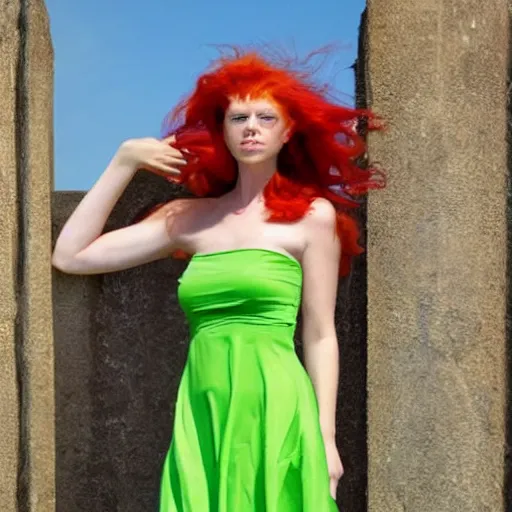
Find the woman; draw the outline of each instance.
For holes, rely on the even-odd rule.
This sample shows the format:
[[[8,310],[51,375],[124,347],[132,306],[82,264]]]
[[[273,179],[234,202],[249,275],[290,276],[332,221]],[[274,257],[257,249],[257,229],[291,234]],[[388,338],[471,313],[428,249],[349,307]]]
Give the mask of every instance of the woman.
[[[171,115],[167,138],[130,140],[122,144],[100,179],[82,200],[62,230],[54,249],[53,264],[64,272],[82,274],[113,272],[173,255],[192,258],[179,280],[178,297],[190,325],[191,339],[188,357],[178,392],[172,440],[162,475],[159,512],[336,511],[336,488],[344,470],[335,442],[335,419],[338,378],[338,347],[334,318],[338,276],[348,273],[351,257],[363,251],[357,244],[359,229],[347,210],[359,204],[354,197],[385,184],[378,169],[360,169],[355,162],[366,148],[353,123],[364,117],[370,129],[378,127],[371,112],[345,108],[329,102],[324,92],[313,85],[306,74],[294,72],[288,66],[271,64],[253,52],[222,58],[198,80],[196,89]],[[138,168],[158,173],[187,187],[197,198],[177,199],[161,206],[137,224],[102,235],[108,216]],[[304,370],[295,353],[293,338],[299,305],[303,320]]]

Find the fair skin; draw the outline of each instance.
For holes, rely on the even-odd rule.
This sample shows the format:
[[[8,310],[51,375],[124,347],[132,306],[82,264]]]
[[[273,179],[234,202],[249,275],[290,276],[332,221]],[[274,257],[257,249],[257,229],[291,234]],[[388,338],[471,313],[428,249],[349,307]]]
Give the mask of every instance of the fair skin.
[[[302,304],[304,360],[318,399],[320,415],[319,420],[325,446],[330,479],[331,494],[334,498],[343,467],[335,442],[335,419],[338,378],[338,344],[334,322],[340,252],[339,240],[335,233],[335,210],[330,202],[321,198],[314,200],[310,213],[295,223],[265,223],[265,209],[262,197],[263,188],[276,170],[278,152],[290,137],[291,127],[273,101],[233,98],[225,114],[224,123],[224,140],[238,164],[238,180],[233,190],[219,198],[185,199],[174,200],[137,224],[102,234],[106,222],[114,206],[138,168],[179,177],[180,166],[186,163],[186,155],[172,147],[173,137],[160,141],[152,138],[131,140],[123,143],[98,181],[82,200],[63,228],[56,243],[52,259],[53,265],[64,272],[76,274],[94,274],[118,271],[167,257],[176,249],[182,249],[188,253],[207,253],[240,248],[264,248],[283,253],[298,260],[303,268]]]

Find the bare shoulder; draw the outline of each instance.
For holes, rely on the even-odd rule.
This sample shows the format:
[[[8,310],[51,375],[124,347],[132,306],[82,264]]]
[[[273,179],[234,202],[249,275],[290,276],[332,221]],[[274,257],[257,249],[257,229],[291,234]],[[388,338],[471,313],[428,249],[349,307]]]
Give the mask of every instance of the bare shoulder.
[[[307,239],[313,238],[321,234],[326,231],[335,230],[337,220],[336,210],[333,204],[328,200],[322,197],[317,197],[312,203],[310,209],[304,219],[304,223],[306,231],[306,235]]]
[[[337,234],[337,213],[333,204],[327,199],[321,197],[315,199],[311,205],[310,209],[305,217],[303,226],[304,230],[305,246],[303,257],[303,264],[305,272],[320,265],[326,268],[335,266],[339,261],[341,254],[341,249],[340,240]]]
[[[336,210],[332,202],[325,198],[321,197],[317,197],[311,204],[311,209],[308,214],[318,220],[319,219],[329,220],[331,221],[335,220]]]
[[[169,201],[165,206],[165,213],[167,218],[173,220],[171,219],[177,218],[183,215],[192,215],[198,208],[202,200],[201,198],[179,198]]]
[[[166,220],[167,230],[169,234],[175,241],[177,247],[187,252],[193,251],[193,241],[197,235],[204,227],[212,199],[210,198],[181,198],[170,202],[166,215]]]
[[[182,249],[186,250],[188,236],[197,229],[201,219],[205,217],[204,213],[208,203],[208,198],[203,198],[190,197],[186,198],[178,198],[172,199],[153,208],[140,222],[150,224],[155,224],[166,233],[166,237],[172,241],[172,246],[176,249]]]
[[[173,222],[177,219],[181,218],[185,215],[193,215],[193,213],[198,211],[205,200],[204,198],[178,198],[167,201],[169,202],[160,204],[151,211],[142,221],[149,221],[165,219],[169,222]]]

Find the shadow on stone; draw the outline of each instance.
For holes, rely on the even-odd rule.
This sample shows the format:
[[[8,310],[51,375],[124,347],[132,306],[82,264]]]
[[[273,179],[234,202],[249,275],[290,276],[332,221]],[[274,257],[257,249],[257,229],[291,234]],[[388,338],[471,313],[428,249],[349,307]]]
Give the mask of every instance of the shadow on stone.
[[[56,378],[57,509],[63,512],[86,511],[90,510],[134,512],[156,510],[161,466],[170,440],[173,408],[179,380],[186,356],[188,335],[184,317],[176,298],[177,279],[186,266],[184,262],[169,259],[125,271],[98,276],[70,276],[54,271],[54,310]],[[110,217],[107,230],[129,225],[138,216],[154,204],[167,200],[180,193],[160,178],[139,173],[128,188]],[[66,219],[84,194],[58,192],[54,194],[53,229],[55,238]]]
[[[507,312],[506,331],[507,339],[506,343],[507,361],[507,393],[506,436],[505,457],[504,510],[512,512],[512,469],[511,465],[512,429],[512,405],[511,401],[512,387],[512,293],[510,285],[510,281],[512,274],[512,260],[511,256],[512,240],[512,199],[511,180],[512,158],[512,58],[509,51],[509,60],[507,84],[507,161],[508,165],[507,180]]]

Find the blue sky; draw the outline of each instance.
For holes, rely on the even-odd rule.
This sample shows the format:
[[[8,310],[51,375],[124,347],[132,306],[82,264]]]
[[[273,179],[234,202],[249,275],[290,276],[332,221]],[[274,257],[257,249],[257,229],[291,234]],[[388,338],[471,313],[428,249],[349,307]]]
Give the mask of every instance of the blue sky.
[[[60,190],[87,190],[93,185],[122,141],[131,137],[159,136],[162,119],[181,97],[191,91],[198,76],[218,53],[211,45],[220,44],[276,44],[283,48],[295,48],[300,57],[324,45],[334,43],[339,48],[328,60],[318,78],[332,84],[343,96],[344,103],[353,104],[353,73],[349,68],[354,62],[357,49],[357,32],[365,0],[315,0],[258,0],[254,2],[242,2],[234,0],[189,0],[183,1],[148,0],[144,2],[132,0],[45,0],[49,13],[55,56],[55,189]]]

